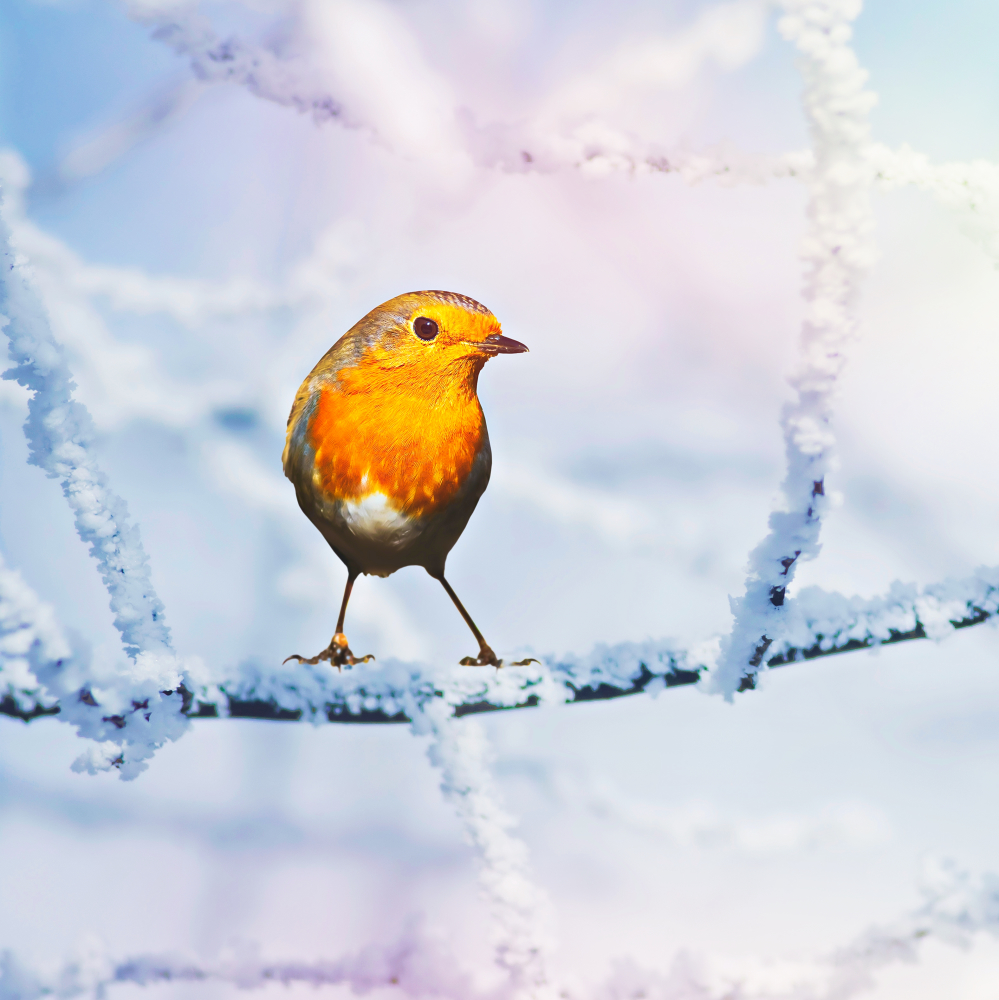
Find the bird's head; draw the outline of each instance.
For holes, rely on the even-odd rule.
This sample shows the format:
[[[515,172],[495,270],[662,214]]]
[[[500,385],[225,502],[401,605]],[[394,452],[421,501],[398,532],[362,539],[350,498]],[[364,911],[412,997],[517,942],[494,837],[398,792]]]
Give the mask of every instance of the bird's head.
[[[349,347],[347,367],[353,370],[349,376],[342,366],[337,372],[338,379],[353,382],[362,376],[370,387],[435,394],[475,390],[478,374],[485,362],[496,355],[527,352],[528,348],[520,342],[503,336],[500,323],[490,311],[475,300],[459,294],[443,291],[422,291],[400,295],[377,307],[358,322],[336,347]]]

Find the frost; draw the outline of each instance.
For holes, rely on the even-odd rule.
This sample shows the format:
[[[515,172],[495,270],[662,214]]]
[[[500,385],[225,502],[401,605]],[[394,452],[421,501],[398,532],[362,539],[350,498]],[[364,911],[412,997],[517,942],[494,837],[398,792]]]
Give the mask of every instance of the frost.
[[[95,741],[73,764],[74,771],[92,773],[117,768],[123,778],[134,778],[148,766],[146,762],[166,741],[178,739],[190,724],[183,712],[184,698],[179,682],[189,669],[196,674],[203,669],[195,658],[180,659],[168,651],[141,653],[132,661],[122,655],[118,663],[94,666],[86,649],[73,647],[67,640],[48,605],[42,603],[18,572],[9,569],[0,557],[0,697],[26,713],[58,708],[58,719],[74,726],[80,736]]]
[[[928,157],[904,145],[896,152],[880,144],[871,146],[870,157],[875,170],[878,186],[886,191],[908,184],[929,192],[957,214],[962,228],[970,238],[979,243],[999,267],[999,166],[981,159],[966,163],[931,164]]]
[[[21,577],[0,564],[0,690],[22,708],[27,694],[34,693],[39,707],[59,706],[59,718],[76,726],[78,733],[101,744],[77,761],[77,769],[90,771],[118,767],[123,777],[134,777],[147,766],[144,761],[165,741],[177,738],[189,724],[183,711],[182,681],[185,666],[172,652],[162,604],[151,582],[149,564],[136,527],[130,524],[125,502],[112,491],[94,456],[92,422],[86,408],[73,397],[75,387],[61,349],[52,336],[48,318],[26,263],[16,255],[6,221],[0,218],[0,324],[9,339],[9,352],[16,366],[3,374],[31,391],[25,428],[31,462],[62,483],[63,493],[74,513],[76,529],[97,562],[128,657],[108,671],[94,671],[85,650],[71,650],[49,607],[42,604]],[[106,746],[110,743],[119,749],[112,755]]]
[[[607,979],[590,994],[600,1000],[844,1000],[867,994],[881,970],[916,960],[923,944],[934,939],[953,946],[968,946],[976,934],[999,936],[999,877],[988,873],[977,879],[948,860],[930,862],[922,880],[923,905],[889,924],[870,928],[845,946],[809,961],[770,963],[770,968],[722,969],[709,958],[678,954],[668,975],[643,969],[631,961],[617,961]],[[357,994],[388,986],[409,997],[438,997],[453,1000],[503,1000],[520,995],[576,997],[568,991],[535,986],[523,991],[516,982],[502,989],[483,990],[441,939],[413,923],[396,943],[383,947],[371,946],[336,960],[264,959],[253,945],[227,949],[212,962],[185,955],[137,955],[114,960],[96,940],[89,940],[59,968],[44,970],[30,967],[10,952],[0,953],[0,1000],[34,1000],[55,996],[65,1000],[82,995],[100,995],[116,984],[152,985],[157,983],[202,982],[228,983],[243,989],[260,989],[271,984],[348,985]]]
[[[655,695],[669,687],[701,681],[707,689],[718,689],[713,679],[719,661],[720,637],[712,637],[687,649],[665,640],[598,646],[585,655],[541,656],[541,663],[496,671],[385,660],[341,673],[327,663],[272,665],[246,660],[231,679],[215,684],[200,658],[150,653],[114,664],[92,664],[84,652],[72,652],[51,614],[15,572],[0,567],[0,693],[23,713],[60,705],[60,717],[83,726],[80,732],[100,741],[129,739],[136,745],[127,752],[138,753],[143,739],[157,746],[183,732],[187,719],[179,711],[226,713],[231,704],[263,704],[284,718],[300,718],[314,724],[361,719],[405,722],[474,710],[567,702],[645,692]],[[835,652],[896,642],[900,638],[943,639],[962,628],[999,615],[999,568],[982,567],[969,577],[924,587],[895,582],[886,594],[875,598],[848,597],[808,587],[787,603],[781,638],[768,647],[767,660],[772,666]],[[177,680],[187,678],[182,691]]]
[[[835,383],[845,363],[845,352],[857,329],[856,307],[860,280],[873,258],[870,233],[874,225],[868,198],[874,174],[864,152],[869,141],[868,114],[876,99],[865,87],[867,77],[850,46],[850,21],[859,14],[860,4],[851,0],[786,0],[779,30],[804,55],[799,64],[805,80],[804,103],[812,133],[815,164],[808,176],[810,225],[801,253],[809,266],[805,294],[809,307],[802,333],[801,356],[790,381],[798,396],[782,415],[787,471],[782,487],[786,508],[771,514],[768,535],[752,553],[744,596],[731,601],[735,619],[731,635],[725,640],[721,663],[712,676],[714,687],[729,699],[759,669],[770,646],[781,637],[787,616],[785,594],[799,560],[818,556],[821,519],[828,505],[824,481],[830,470],[834,440],[830,426]]]
[[[42,603],[17,572],[9,569],[0,557],[0,698],[9,699],[19,708],[27,711],[52,707],[53,700],[47,697],[42,684],[33,671],[33,663],[39,659],[49,663],[65,662],[73,654],[57,623],[52,608]]]
[[[192,71],[199,80],[209,83],[229,82],[244,86],[257,97],[310,114],[318,122],[335,119],[345,124],[356,124],[347,118],[339,101],[327,92],[316,79],[305,84],[306,68],[279,58],[270,50],[244,43],[236,38],[221,39],[213,29],[210,20],[187,3],[173,4],[152,3],[147,0],[129,0],[126,6],[132,20],[154,28],[153,37],[189,61]]]
[[[914,585],[895,582],[884,596],[866,599],[825,592],[819,587],[805,588],[789,605],[782,638],[767,651],[771,655],[794,660],[807,651],[820,652],[854,645],[871,646],[892,642],[907,635],[922,636],[939,641],[953,634],[955,629],[990,618],[999,610],[999,568],[980,567],[973,576],[959,580],[949,580],[920,590]]]
[[[71,767],[74,772],[94,775],[102,771],[108,771],[120,761],[121,756],[120,749],[117,744],[110,741],[90,745],[73,763]]]
[[[82,995],[102,995],[109,985],[128,983],[144,986],[160,983],[212,981],[231,984],[243,989],[259,989],[276,982],[286,986],[296,983],[318,986],[348,985],[356,994],[393,986],[409,997],[479,997],[470,978],[439,936],[433,934],[413,923],[395,944],[365,949],[333,961],[267,961],[251,946],[229,948],[210,963],[182,955],[138,955],[114,961],[100,943],[92,940],[58,970],[46,971],[29,968],[9,952],[0,954],[0,1000],[34,1000],[55,995],[63,1000]]]
[[[547,899],[535,885],[529,872],[527,846],[509,832],[514,822],[501,806],[488,769],[489,757],[488,746],[483,728],[475,721],[459,722],[451,718],[445,706],[437,702],[414,714],[413,731],[418,734],[430,732],[432,739],[428,752],[431,761],[442,773],[441,788],[445,798],[454,808],[465,827],[467,837],[480,858],[480,882],[493,914],[497,964],[508,972],[513,988],[535,995],[547,985],[543,954],[547,943],[546,924]]]
[[[9,339],[9,353],[16,366],[5,372],[3,378],[13,380],[32,392],[25,432],[30,446],[30,462],[42,468],[48,476],[59,480],[75,517],[76,529],[95,557],[111,599],[114,622],[130,655],[146,649],[170,649],[170,639],[162,603],[153,589],[147,557],[135,526],[130,525],[125,502],[112,491],[92,452],[93,426],[87,409],[73,397],[75,386],[61,349],[52,336],[48,318],[26,262],[15,253],[6,221],[0,218],[0,324]]]

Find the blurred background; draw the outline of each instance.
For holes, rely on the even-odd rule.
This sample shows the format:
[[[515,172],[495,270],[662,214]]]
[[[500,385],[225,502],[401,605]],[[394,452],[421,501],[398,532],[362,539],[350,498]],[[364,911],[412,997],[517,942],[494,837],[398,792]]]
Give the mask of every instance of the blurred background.
[[[403,291],[444,287],[482,300],[532,353],[489,364],[479,383],[494,450],[494,479],[449,562],[449,577],[495,649],[560,652],[650,636],[694,643],[730,627],[728,596],[741,593],[748,552],[762,536],[783,474],[779,420],[800,327],[805,188],[791,179],[756,185],[686,184],[676,176],[487,170],[469,159],[461,129],[538,123],[555,134],[602,122],[669,150],[723,145],[774,154],[807,146],[798,74],[773,12],[753,4],[492,0],[261,0],[201,5],[217,31],[273,48],[343,102],[349,126],[314,120],[234,86],[204,84],[121,5],[105,0],[6,0],[0,8],[0,159],[7,216],[35,271],[99,436],[100,458],[140,527],[178,651],[199,654],[221,675],[322,648],[330,636],[346,573],[298,507],[280,466],[285,420],[299,382],[334,341],[373,306]],[[772,978],[917,905],[920,864],[943,855],[976,872],[999,868],[999,694],[996,631],[983,625],[937,646],[924,642],[780,670],[731,705],[697,691],[488,717],[500,785],[556,914],[553,978],[585,994],[622,958],[667,971],[678,953]],[[322,957],[393,938],[416,915],[441,931],[472,967],[489,965],[487,914],[476,893],[474,860],[417,739],[404,729],[204,720],[133,783],[69,773],[81,745],[59,722],[0,720],[0,945],[38,962],[57,962],[96,937],[115,955],[183,949],[206,956],[253,941],[269,956]],[[838,400],[840,506],[825,525],[822,558],[800,568],[797,583],[871,597],[898,579],[926,584],[999,562],[996,440],[999,282],[994,263],[928,195],[907,189],[875,197],[880,257],[864,287],[861,330]],[[873,138],[894,147],[907,143],[938,162],[999,158],[998,6],[983,0],[869,5],[856,23],[855,48],[878,97]],[[0,548],[66,624],[108,654],[119,647],[105,595],[57,485],[26,463],[24,390],[0,382]],[[420,569],[357,583],[347,622],[353,649],[383,658],[452,662],[475,650],[450,601]],[[968,952],[930,943],[919,965],[891,970],[865,996],[887,1000],[995,998],[999,946],[983,939]],[[228,992],[219,986],[174,986],[157,991],[190,998]]]

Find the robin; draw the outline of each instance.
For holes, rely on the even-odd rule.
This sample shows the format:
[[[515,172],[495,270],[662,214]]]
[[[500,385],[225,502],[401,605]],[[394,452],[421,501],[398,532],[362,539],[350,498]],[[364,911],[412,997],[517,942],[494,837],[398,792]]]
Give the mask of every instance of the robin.
[[[404,566],[421,566],[440,582],[479,643],[479,655],[461,659],[461,665],[502,665],[444,576],[446,558],[460,536],[490,479],[491,453],[485,419],[476,393],[479,374],[486,362],[496,355],[528,352],[525,345],[502,335],[500,324],[490,310],[471,298],[447,291],[421,291],[398,296],[372,310],[331,347],[299,388],[289,417],[283,460],[285,475],[294,483],[299,505],[347,568],[348,576],[334,636],[326,649],[310,659],[295,655],[287,658],[313,664],[326,660],[339,667],[367,662],[372,656],[355,657],[344,634],[344,618],[354,582],[360,573],[386,577]]]

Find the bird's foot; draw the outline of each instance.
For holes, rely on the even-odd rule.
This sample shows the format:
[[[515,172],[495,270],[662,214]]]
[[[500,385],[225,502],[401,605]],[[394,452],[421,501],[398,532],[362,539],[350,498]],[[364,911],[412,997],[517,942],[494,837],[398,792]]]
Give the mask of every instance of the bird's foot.
[[[487,645],[483,645],[478,656],[479,657],[465,657],[459,661],[460,665],[467,666],[493,666],[498,669],[504,667],[504,661],[498,658],[492,649]],[[531,663],[540,663],[540,661],[534,658],[528,658],[510,663],[509,666],[525,666]]]
[[[376,658],[370,654],[360,657],[355,657],[349,647],[347,637],[342,633],[337,632],[332,638],[329,646],[314,657],[305,658],[295,653],[285,659],[284,664],[293,659],[301,663],[315,665],[322,661],[328,661],[342,671],[342,666],[351,666],[372,661]]]

